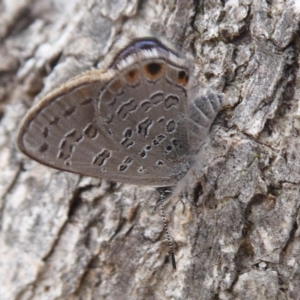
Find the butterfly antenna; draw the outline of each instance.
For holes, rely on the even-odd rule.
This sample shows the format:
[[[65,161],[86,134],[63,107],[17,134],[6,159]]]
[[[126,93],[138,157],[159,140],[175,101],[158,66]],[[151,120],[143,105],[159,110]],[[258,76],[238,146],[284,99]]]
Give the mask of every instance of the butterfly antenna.
[[[176,270],[176,264],[173,246],[173,244],[170,237],[167,224],[165,211],[164,208],[164,199],[166,198],[166,194],[171,193],[172,193],[172,190],[168,188],[162,188],[164,189],[157,188],[157,190],[160,194],[159,201],[161,207],[161,211],[164,227],[165,232],[167,237],[168,242],[170,251],[171,261],[173,269]]]

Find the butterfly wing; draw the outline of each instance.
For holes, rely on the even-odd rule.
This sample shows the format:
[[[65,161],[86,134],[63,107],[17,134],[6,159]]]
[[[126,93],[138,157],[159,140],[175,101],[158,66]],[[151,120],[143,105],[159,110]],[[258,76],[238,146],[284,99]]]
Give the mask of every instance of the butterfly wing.
[[[143,58],[136,64],[130,64],[120,71],[112,70],[105,73],[98,71],[92,71],[79,76],[47,96],[31,109],[20,126],[17,142],[20,150],[33,159],[48,166],[58,169],[105,179],[136,184],[161,186],[174,184],[185,174],[189,152],[187,136],[187,125],[184,117],[187,105],[186,84],[187,70],[174,66],[162,59]]]
[[[176,66],[164,59],[158,58],[147,58],[143,57],[119,71],[119,75],[110,82],[100,98],[97,109],[99,117],[98,124],[115,142],[117,147],[125,156],[123,161],[118,167],[120,177],[124,175],[132,180],[143,184],[161,186],[174,184],[186,173],[190,158],[189,151],[186,116],[187,110],[187,80],[189,69],[185,66]],[[128,159],[128,163],[124,162]]]

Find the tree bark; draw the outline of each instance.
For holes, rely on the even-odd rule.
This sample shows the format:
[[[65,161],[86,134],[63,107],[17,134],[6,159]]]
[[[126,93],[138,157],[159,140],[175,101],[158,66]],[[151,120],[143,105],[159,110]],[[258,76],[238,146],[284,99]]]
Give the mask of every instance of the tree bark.
[[[123,0],[49,1],[11,0],[0,2],[0,195],[1,226],[0,247],[0,300],[23,299],[298,299],[300,291],[299,191],[300,169],[299,56],[299,32],[300,2],[289,0],[282,2],[257,0],[225,1],[151,1]],[[194,185],[186,187],[188,191],[187,199],[175,196],[166,203],[169,230],[174,241],[177,271],[173,271],[167,260],[168,247],[159,210],[155,210],[157,196],[151,188],[117,184],[50,169],[31,160],[18,151],[14,141],[19,122],[32,104],[38,102],[41,97],[73,76],[93,68],[100,68],[116,40],[125,35],[133,36],[146,25],[181,51],[192,53],[195,58],[196,77],[200,88],[211,88],[225,94],[224,106],[212,127],[210,143],[202,152],[191,176]]]

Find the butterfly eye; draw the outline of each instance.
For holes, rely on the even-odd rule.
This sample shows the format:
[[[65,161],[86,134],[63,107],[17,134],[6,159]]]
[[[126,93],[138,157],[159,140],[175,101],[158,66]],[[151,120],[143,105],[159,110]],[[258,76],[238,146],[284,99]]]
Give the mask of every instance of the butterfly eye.
[[[163,75],[164,69],[164,65],[161,63],[153,62],[146,65],[145,64],[144,70],[146,77],[151,80],[155,80],[159,78]]]
[[[185,86],[188,84],[188,73],[187,75],[186,71],[182,70],[178,72],[178,76],[177,81],[180,85]]]

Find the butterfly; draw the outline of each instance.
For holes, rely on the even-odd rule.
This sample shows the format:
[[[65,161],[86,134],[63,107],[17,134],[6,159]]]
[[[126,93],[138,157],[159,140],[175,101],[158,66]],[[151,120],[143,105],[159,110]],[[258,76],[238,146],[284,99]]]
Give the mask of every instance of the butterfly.
[[[132,40],[113,59],[106,70],[91,70],[73,78],[46,96],[29,110],[20,125],[17,137],[17,145],[22,152],[31,158],[52,168],[114,181],[139,185],[162,186],[173,186],[186,174],[192,164],[193,142],[199,143],[205,139],[209,129],[220,107],[222,98],[218,95],[211,93],[205,96],[191,98],[191,87],[189,83],[193,69],[191,60],[165,45],[153,36]]]

